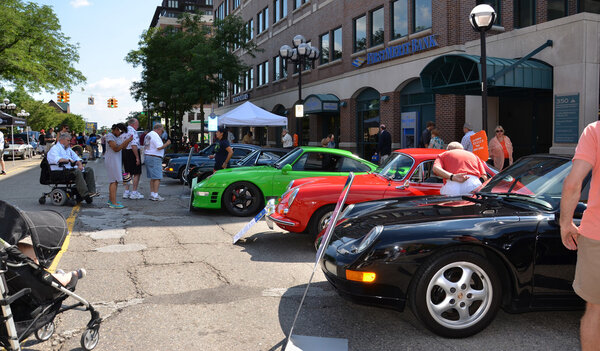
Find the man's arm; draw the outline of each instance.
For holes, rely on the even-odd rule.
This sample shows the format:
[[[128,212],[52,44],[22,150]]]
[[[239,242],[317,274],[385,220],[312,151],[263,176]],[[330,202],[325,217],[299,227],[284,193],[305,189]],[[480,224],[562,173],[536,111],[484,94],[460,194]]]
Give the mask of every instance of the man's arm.
[[[575,159],[571,170],[563,183],[563,186],[561,199],[560,222],[561,236],[563,244],[568,250],[577,250],[578,230],[573,221],[573,217],[574,211],[580,199],[582,183],[585,178],[594,167],[586,161]]]
[[[233,154],[233,151],[230,145],[226,149],[226,150],[228,153],[228,154],[225,161],[224,161],[223,165],[222,165],[224,169],[227,168],[229,160],[230,160]]]

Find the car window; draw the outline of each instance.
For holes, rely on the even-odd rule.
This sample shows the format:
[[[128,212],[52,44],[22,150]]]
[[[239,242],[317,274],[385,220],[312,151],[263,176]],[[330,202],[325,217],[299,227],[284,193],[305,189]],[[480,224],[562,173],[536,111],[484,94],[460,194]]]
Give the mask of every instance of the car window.
[[[339,163],[338,161],[339,168],[338,166],[338,171],[343,172],[367,172],[371,170],[367,165],[362,163],[357,160],[351,158],[345,157],[341,157]]]
[[[411,182],[424,183],[443,183],[443,179],[437,176],[433,172],[433,168],[434,160],[427,160],[418,165],[410,179]]]
[[[240,159],[243,158],[248,155],[251,151],[251,150],[245,148],[241,148],[237,147],[239,148],[234,148],[232,158],[236,159]]]
[[[338,164],[339,156],[327,153],[309,152],[303,154],[293,166],[292,169],[296,171],[304,171],[327,172],[335,172]]]

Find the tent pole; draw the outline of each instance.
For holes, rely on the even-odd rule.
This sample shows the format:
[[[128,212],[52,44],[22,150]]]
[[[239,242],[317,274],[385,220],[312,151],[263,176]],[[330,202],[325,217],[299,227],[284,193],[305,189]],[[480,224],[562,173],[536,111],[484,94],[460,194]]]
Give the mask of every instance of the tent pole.
[[[17,145],[15,144],[14,135],[14,125],[11,125],[11,140],[13,144],[13,145]],[[13,169],[15,166],[15,161],[14,146],[12,148],[12,159]]]

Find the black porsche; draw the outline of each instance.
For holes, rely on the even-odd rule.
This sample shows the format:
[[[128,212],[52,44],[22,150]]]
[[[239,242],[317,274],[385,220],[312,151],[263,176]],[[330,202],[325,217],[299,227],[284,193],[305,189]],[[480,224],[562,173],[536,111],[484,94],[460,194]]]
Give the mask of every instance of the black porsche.
[[[520,312],[551,309],[571,309],[583,307],[583,302],[571,288],[577,254],[562,246],[558,221],[562,184],[571,169],[571,158],[552,155],[535,155],[522,158],[510,167],[498,174],[469,196],[457,197],[434,196],[375,201],[348,206],[337,225],[321,264],[325,276],[341,295],[358,302],[403,310],[408,303],[415,316],[429,329],[440,336],[454,338],[467,337],[487,328],[500,307],[509,312]],[[575,214],[577,225],[586,207],[589,176]]]

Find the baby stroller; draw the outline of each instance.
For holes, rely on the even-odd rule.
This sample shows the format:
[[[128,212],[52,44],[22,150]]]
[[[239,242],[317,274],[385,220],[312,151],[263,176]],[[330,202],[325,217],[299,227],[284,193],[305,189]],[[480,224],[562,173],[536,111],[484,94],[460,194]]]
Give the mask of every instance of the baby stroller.
[[[0,346],[10,351],[21,350],[20,343],[33,334],[40,341],[48,341],[54,332],[54,319],[57,314],[74,309],[90,311],[91,317],[81,338],[81,346],[86,350],[92,350],[97,344],[99,340],[100,315],[89,302],[74,293],[75,285],[64,286],[51,274],[47,270],[60,250],[68,233],[67,225],[63,216],[53,211],[24,212],[0,200],[0,306],[2,313],[0,317]],[[17,243],[29,236],[39,263],[24,255],[17,247]],[[79,302],[72,305],[63,305],[63,301],[71,297]]]
[[[54,205],[61,206],[69,202],[74,202],[78,203],[84,200],[82,196],[78,192],[75,186],[75,179],[73,174],[71,173],[57,171],[53,172],[51,169],[46,157],[44,156],[40,164],[41,171],[40,176],[40,184],[44,185],[48,185],[51,187],[51,191],[43,194],[37,201],[41,204],[45,204],[47,196],[49,197]],[[85,198],[86,203],[92,203],[92,198]]]

